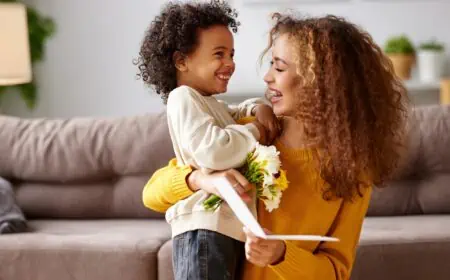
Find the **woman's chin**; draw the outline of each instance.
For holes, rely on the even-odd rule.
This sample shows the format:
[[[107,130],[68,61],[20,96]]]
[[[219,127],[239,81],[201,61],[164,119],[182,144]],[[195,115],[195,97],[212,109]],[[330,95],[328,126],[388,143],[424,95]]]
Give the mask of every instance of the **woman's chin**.
[[[278,103],[274,103],[273,105],[272,103],[272,108],[275,115],[278,116],[283,116],[286,111],[283,107],[285,107],[281,105],[283,104]]]

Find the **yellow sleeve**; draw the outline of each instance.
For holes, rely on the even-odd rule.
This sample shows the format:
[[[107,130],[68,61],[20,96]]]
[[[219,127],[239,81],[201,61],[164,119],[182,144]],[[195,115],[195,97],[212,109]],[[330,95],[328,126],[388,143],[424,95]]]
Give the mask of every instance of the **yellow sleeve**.
[[[286,250],[284,260],[278,264],[270,266],[281,279],[306,279],[349,280],[359,238],[363,221],[367,211],[372,190],[368,187],[363,197],[359,197],[352,202],[343,202],[339,213],[335,220],[329,235],[340,239],[339,242],[323,242],[316,251],[312,253],[297,246],[294,243],[286,241]]]
[[[158,212],[164,212],[171,206],[177,202],[189,196],[194,193],[189,188],[186,182],[186,176],[192,172],[191,166],[177,166],[177,162],[176,159],[172,159],[168,165],[156,171],[144,187],[142,197],[143,203],[146,207]]]
[[[237,120],[236,123],[242,125],[248,124],[254,121],[255,119],[255,117],[249,116],[248,117],[244,117]]]

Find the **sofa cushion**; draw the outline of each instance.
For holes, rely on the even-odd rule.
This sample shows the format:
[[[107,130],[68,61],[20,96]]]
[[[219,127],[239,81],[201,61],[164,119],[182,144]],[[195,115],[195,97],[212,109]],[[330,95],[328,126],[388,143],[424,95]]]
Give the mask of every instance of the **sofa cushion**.
[[[443,242],[450,241],[450,215],[412,215],[410,216],[374,217],[368,217],[364,220],[362,232],[360,240],[360,246],[379,244],[419,243],[422,242]]]
[[[73,218],[88,219],[111,218],[163,218],[163,214],[157,213],[146,208],[142,202],[142,191],[143,187],[148,180],[149,176],[122,176],[96,182],[54,184],[31,182],[20,182],[15,185],[16,196],[18,203],[29,218]]]
[[[368,216],[383,216],[400,215],[423,214],[443,214],[450,213],[450,173],[448,174],[436,174],[430,175],[425,179],[413,179],[394,182],[391,182],[388,187],[379,189],[375,188],[373,192],[368,212]]]
[[[450,214],[450,110],[450,106],[428,106],[416,108],[412,113],[409,124],[408,140],[405,153],[395,179],[387,184],[386,188],[376,189],[373,193],[367,216],[380,216],[414,214]]]
[[[174,240],[170,239],[163,245],[158,253],[158,280],[174,280],[173,266],[172,257],[172,249],[173,241]]]
[[[117,218],[162,217],[143,207],[141,196],[143,187],[155,170],[167,164],[174,154],[169,135],[165,112],[158,114],[100,119],[101,118],[44,119],[24,119],[0,116],[0,176],[5,176],[12,179],[17,190],[18,202],[27,216],[38,218]]]
[[[157,279],[157,254],[160,247],[170,236],[170,229],[164,220],[101,220],[79,221],[34,220],[29,223],[34,233],[28,233],[11,235],[0,238],[0,279],[17,280],[29,279],[38,280],[58,279],[63,280],[81,279],[86,280],[150,280]]]
[[[445,280],[449,278],[450,270],[448,263],[450,256],[450,215],[423,215],[419,216],[377,217],[369,217],[365,219],[352,275],[351,280],[401,280],[422,279]]]
[[[58,183],[76,181],[80,182],[112,178],[124,175],[151,174],[157,169],[167,163],[174,155],[169,136],[165,112],[158,114],[149,114],[140,116],[111,118],[102,119],[98,118],[46,119],[23,119],[11,117],[0,116],[0,139],[2,144],[0,148],[0,176],[9,177],[29,181],[41,181]]]

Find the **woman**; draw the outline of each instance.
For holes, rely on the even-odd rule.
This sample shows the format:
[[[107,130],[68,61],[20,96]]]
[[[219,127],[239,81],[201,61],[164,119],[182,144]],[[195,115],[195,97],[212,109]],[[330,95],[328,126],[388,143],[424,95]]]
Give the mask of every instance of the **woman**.
[[[280,118],[281,132],[274,144],[280,152],[280,159],[290,181],[289,188],[284,192],[279,208],[271,213],[265,212],[263,205],[258,205],[258,221],[267,229],[278,234],[313,234],[339,237],[340,242],[333,243],[263,240],[246,230],[247,238],[245,245],[246,262],[243,272],[243,279],[349,279],[363,220],[367,210],[373,185],[382,185],[392,174],[398,162],[406,115],[404,99],[405,89],[393,73],[391,64],[369,35],[347,21],[332,16],[302,19],[274,14],[275,24],[270,33],[269,47],[272,57],[271,66],[264,78],[268,88],[267,96],[272,104],[274,112]],[[145,206],[163,212],[174,203],[201,189],[217,194],[211,180],[218,176],[226,178],[242,194],[252,187],[237,170],[229,170],[209,175],[205,175],[186,166],[177,166],[173,159],[168,166],[157,171],[144,189],[143,198]]]

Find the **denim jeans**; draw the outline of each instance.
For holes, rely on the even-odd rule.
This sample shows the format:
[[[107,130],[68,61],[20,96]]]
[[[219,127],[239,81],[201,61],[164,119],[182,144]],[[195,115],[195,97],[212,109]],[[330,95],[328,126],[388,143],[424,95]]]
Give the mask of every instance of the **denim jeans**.
[[[219,233],[207,230],[196,230],[183,233],[173,238],[173,263],[175,280],[231,280],[240,279],[241,267],[244,262],[244,243],[241,242]]]

